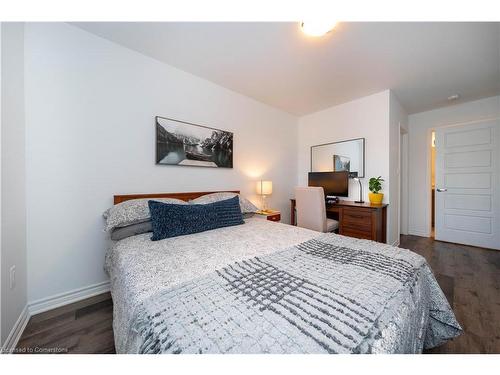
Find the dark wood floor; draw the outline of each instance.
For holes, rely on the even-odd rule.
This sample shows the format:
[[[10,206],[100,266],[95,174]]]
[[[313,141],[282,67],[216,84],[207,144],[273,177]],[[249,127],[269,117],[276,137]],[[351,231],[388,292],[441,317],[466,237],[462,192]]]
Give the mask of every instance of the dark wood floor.
[[[31,317],[26,328],[21,337],[16,349],[16,353],[48,353],[52,354],[73,353],[115,353],[114,341],[112,325],[112,301],[109,292],[68,305]]]
[[[500,353],[500,251],[488,250],[467,246],[435,241],[429,238],[413,236],[401,236],[401,247],[410,249],[425,257],[433,270],[440,285],[451,304],[459,322],[465,330],[463,335],[429,352],[434,353]],[[112,304],[109,293],[98,296],[34,316],[30,320],[18,344],[18,352],[83,353],[115,353],[112,326]]]
[[[435,241],[430,238],[415,236],[401,236],[401,247],[407,248],[425,257],[445,293],[450,300],[448,289],[452,288],[452,307],[459,322],[464,330],[463,335],[429,352],[434,353],[500,353],[500,251],[490,250],[445,242]]]

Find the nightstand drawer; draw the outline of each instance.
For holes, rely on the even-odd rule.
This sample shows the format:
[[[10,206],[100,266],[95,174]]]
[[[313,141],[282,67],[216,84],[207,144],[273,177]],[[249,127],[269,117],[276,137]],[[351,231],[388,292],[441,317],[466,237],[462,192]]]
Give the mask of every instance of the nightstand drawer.
[[[279,211],[271,211],[267,212],[257,212],[255,216],[258,218],[268,220],[268,221],[279,222],[281,219],[281,215]]]
[[[281,216],[278,212],[278,214],[269,215],[267,216],[267,220],[272,221],[279,222],[281,220]]]

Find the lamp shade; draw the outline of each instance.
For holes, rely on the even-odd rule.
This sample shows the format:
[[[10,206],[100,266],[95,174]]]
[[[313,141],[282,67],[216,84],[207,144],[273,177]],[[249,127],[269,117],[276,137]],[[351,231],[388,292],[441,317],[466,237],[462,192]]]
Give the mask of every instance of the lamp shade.
[[[268,195],[272,194],[272,181],[258,181],[256,185],[257,194],[262,195]]]

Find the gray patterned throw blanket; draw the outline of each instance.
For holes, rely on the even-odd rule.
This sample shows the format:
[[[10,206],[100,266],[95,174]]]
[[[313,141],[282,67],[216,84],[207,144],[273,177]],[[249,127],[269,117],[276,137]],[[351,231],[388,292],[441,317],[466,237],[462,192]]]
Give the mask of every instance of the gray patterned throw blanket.
[[[462,330],[426,262],[422,257],[407,250],[362,241],[365,246],[346,246],[345,237],[327,234],[306,241],[285,250],[234,262],[214,272],[157,292],[141,303],[135,315],[133,327],[141,339],[139,351],[143,353],[411,353],[420,353],[425,348],[431,348],[459,335]]]

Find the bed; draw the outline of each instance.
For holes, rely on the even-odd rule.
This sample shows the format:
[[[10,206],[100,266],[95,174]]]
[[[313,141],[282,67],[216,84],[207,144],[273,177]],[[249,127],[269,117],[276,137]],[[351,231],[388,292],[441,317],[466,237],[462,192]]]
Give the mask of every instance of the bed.
[[[421,353],[423,349],[435,347],[460,334],[462,330],[424,258],[410,251],[379,243],[332,234],[324,234],[297,227],[248,217],[244,224],[152,242],[150,233],[135,235],[113,243],[106,253],[105,268],[110,277],[114,311],[113,326],[117,353]],[[194,193],[115,196],[115,204],[131,199],[170,197],[189,200],[209,193]]]

